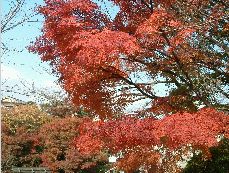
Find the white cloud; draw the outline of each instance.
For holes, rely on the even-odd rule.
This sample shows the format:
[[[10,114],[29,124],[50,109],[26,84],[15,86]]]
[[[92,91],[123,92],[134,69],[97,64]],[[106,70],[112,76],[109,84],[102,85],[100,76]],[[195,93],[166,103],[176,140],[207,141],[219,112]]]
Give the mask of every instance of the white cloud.
[[[22,76],[20,72],[14,68],[9,66],[3,65],[1,65],[1,78],[2,82],[4,80],[18,80]]]

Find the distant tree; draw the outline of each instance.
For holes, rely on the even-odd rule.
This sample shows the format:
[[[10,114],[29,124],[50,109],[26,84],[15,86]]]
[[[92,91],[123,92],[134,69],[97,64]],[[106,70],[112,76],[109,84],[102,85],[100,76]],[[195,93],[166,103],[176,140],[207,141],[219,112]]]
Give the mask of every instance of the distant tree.
[[[62,117],[63,118],[69,116],[76,116],[81,117],[85,115],[88,115],[82,106],[78,106],[74,105],[64,92],[60,90],[61,91],[54,91],[56,92],[51,91],[47,91],[37,90],[35,91],[34,91],[37,96],[37,98],[41,100],[39,105],[40,105],[41,110],[52,116],[58,117]]]
[[[44,124],[41,128],[39,132],[39,137],[40,143],[44,146],[44,150],[40,156],[42,159],[42,165],[60,173],[65,172],[77,172],[75,173],[82,172],[94,173],[103,172],[107,165],[108,161],[108,157],[106,153],[101,151],[91,155],[90,154],[86,155],[82,154],[76,150],[73,144],[73,140],[78,136],[80,130],[79,126],[82,122],[82,118],[72,117],[67,117],[63,118],[56,118],[50,123]]]
[[[40,147],[37,138],[38,132],[41,125],[45,123],[50,121],[50,118],[44,113],[40,111],[36,105],[24,105],[20,106],[16,106],[11,109],[7,109],[3,108],[1,110],[1,115],[2,119],[1,123],[2,127],[2,137],[1,142],[2,155],[1,159],[2,167],[2,171],[7,172],[11,172],[10,170],[14,165],[19,167],[24,166],[32,167],[30,166],[39,166],[41,163],[41,158],[39,157],[39,153],[42,152],[42,147]]]
[[[15,132],[18,127],[23,127],[32,132],[40,128],[40,126],[46,122],[50,121],[50,117],[48,117],[46,113],[42,112],[36,104],[26,104],[24,105],[14,106],[14,107],[10,109],[4,108],[1,109],[2,117],[2,122],[8,126],[11,132]]]

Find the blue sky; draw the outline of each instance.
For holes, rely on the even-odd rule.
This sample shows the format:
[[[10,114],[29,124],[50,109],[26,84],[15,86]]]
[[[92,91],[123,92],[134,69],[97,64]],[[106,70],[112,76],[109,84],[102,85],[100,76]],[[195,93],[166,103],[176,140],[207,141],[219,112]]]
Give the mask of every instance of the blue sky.
[[[6,46],[11,50],[1,56],[1,67],[2,97],[9,96],[16,97],[23,100],[29,101],[34,99],[33,96],[24,96],[24,94],[15,94],[15,92],[19,92],[24,93],[30,90],[33,84],[37,89],[48,88],[46,89],[59,90],[61,89],[56,85],[57,78],[50,73],[51,69],[47,63],[41,62],[39,56],[28,52],[26,48],[33,41],[34,41],[37,36],[41,35],[41,30],[43,18],[40,14],[30,19],[32,21],[38,20],[38,22],[32,22],[26,23],[6,32],[1,34],[2,43],[6,44]],[[31,14],[36,5],[35,2],[39,5],[42,4],[42,0],[31,1],[27,0],[25,5],[23,7],[22,12],[19,13],[13,22],[19,21],[25,14]],[[3,9],[2,10],[2,18],[4,21],[4,16],[9,10],[11,1],[7,0],[2,2]],[[23,83],[28,87],[26,91],[22,83]],[[10,89],[14,91],[14,92],[5,92]]]

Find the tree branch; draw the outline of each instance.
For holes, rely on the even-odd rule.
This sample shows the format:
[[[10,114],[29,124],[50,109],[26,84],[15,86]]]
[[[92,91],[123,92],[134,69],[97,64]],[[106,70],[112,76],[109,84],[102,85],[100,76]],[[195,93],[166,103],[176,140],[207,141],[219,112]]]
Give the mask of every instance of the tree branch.
[[[208,101],[208,100],[203,97],[199,92],[199,91],[196,90],[191,79],[186,71],[184,70],[183,65],[180,61],[178,57],[174,51],[172,51],[172,54],[174,58],[176,63],[177,63],[178,67],[182,72],[185,76],[188,81],[187,83],[186,81],[186,83],[190,89],[190,90],[194,91],[199,98],[203,101],[206,106],[211,107],[211,105]],[[169,47],[170,46],[171,46],[170,42],[164,31],[161,28],[160,31],[162,36],[166,41]]]
[[[114,76],[115,77],[119,78],[126,82],[127,84],[132,85],[142,94],[147,97],[151,99],[154,99],[159,98],[157,96],[150,94],[141,89],[140,86],[135,83],[129,79],[126,78],[117,73],[115,73],[109,70],[102,67],[102,71],[103,70],[110,73],[111,72]]]

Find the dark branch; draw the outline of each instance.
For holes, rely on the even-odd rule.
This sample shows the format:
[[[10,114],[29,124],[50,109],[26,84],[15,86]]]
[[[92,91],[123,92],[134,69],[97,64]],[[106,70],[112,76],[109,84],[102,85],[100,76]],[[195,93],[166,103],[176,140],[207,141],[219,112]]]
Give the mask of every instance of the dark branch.
[[[153,12],[153,6],[151,6],[148,4],[143,0],[141,0],[142,3],[149,9],[150,9],[151,12]]]
[[[159,98],[157,96],[150,94],[144,91],[140,86],[129,79],[128,79],[117,73],[115,73],[108,69],[102,68],[103,71],[107,72],[112,73],[113,77],[115,77],[121,79],[127,83],[127,84],[132,85],[142,94],[147,97],[151,99],[154,99]]]

